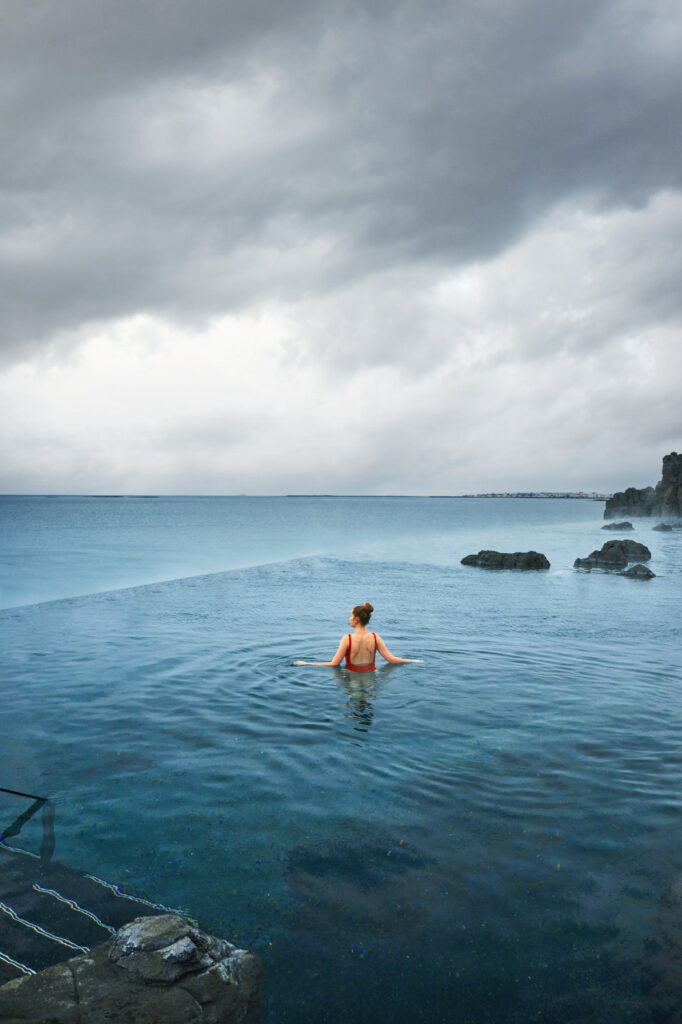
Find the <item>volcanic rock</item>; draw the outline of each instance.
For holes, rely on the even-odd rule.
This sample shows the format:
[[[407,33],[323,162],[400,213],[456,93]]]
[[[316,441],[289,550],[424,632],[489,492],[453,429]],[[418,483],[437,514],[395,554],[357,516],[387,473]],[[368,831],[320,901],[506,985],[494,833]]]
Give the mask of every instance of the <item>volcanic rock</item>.
[[[611,519],[620,515],[635,516],[646,516],[663,515],[682,516],[682,454],[672,452],[663,458],[662,477],[656,487],[637,488],[631,487],[622,492],[618,492],[605,502],[604,519]]]
[[[605,502],[604,518],[608,519],[625,514],[631,516],[652,516],[661,513],[656,507],[656,496],[655,489],[651,486],[643,488],[628,487],[624,492],[617,492]]]
[[[262,983],[262,970],[259,958],[193,926],[191,922],[174,913],[155,917],[138,918],[118,931],[113,939],[87,953],[29,976],[13,980],[0,987],[0,1021],[15,1024],[120,1024],[125,1021],[143,1021],[147,1024],[238,1024],[255,1021]]]
[[[534,551],[509,553],[505,553],[488,550],[482,550],[477,553],[466,556],[461,560],[461,564],[493,569],[545,570],[550,568],[550,564],[545,555]]]
[[[595,550],[585,558],[579,558],[575,560],[574,567],[582,568],[623,569],[631,562],[640,561],[645,561],[651,558],[651,553],[645,545],[631,540],[611,540],[606,542],[600,550]]]
[[[648,567],[641,564],[635,564],[626,570],[618,573],[618,575],[636,579],[648,580],[656,577],[655,574]]]

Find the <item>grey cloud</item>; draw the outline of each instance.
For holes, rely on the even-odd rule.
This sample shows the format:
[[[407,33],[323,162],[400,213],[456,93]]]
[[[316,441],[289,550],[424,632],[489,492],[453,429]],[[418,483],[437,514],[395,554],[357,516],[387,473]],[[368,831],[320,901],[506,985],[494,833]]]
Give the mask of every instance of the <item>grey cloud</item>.
[[[232,415],[229,410],[218,415],[214,413],[202,416],[184,416],[181,423],[166,424],[152,431],[146,431],[152,447],[161,453],[171,451],[183,459],[200,452],[202,464],[214,463],[218,455],[224,457],[228,451],[253,445],[255,440],[276,430],[277,424],[263,414],[262,410],[249,414]]]
[[[0,248],[0,271],[7,297],[3,345],[15,355],[82,323],[147,311],[184,319],[205,316],[276,298],[294,299],[345,288],[378,271],[457,265],[491,257],[522,236],[556,201],[588,194],[607,206],[642,204],[660,189],[680,187],[682,144],[674,126],[682,88],[682,63],[670,40],[681,20],[673,5],[654,9],[642,2],[579,0],[569,6],[522,0],[507,8],[490,0],[389,4],[224,2],[106,3],[102,0],[14,3],[6,11],[0,66],[5,85],[3,153],[9,154],[0,171],[0,214],[6,226]],[[211,92],[233,87],[247,100],[260,97],[263,122],[238,126],[238,155],[228,144],[208,159],[201,151],[212,140],[210,117],[193,133],[191,102],[157,150],[148,130],[176,113],[183,96],[195,94],[211,106]],[[668,285],[655,300],[660,305],[673,302]]]

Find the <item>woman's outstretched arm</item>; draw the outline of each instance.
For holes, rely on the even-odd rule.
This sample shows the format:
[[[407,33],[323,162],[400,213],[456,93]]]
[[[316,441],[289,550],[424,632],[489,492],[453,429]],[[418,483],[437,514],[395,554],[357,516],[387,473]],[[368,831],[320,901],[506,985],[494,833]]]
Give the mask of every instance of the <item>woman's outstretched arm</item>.
[[[417,659],[401,658],[390,653],[381,637],[377,633],[377,650],[387,661],[393,664],[398,664],[412,662],[420,662],[424,659]]]
[[[340,642],[336,653],[331,661],[325,662],[317,662],[295,661],[293,665],[304,665],[326,667],[335,667],[339,665],[343,659],[348,646],[348,635],[345,635]]]

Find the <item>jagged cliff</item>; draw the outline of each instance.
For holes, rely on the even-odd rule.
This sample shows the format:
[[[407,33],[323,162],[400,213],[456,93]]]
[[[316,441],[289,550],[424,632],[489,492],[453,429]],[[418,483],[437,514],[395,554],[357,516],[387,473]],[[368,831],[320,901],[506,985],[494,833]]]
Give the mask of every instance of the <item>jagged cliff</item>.
[[[662,470],[662,477],[656,487],[637,488],[631,487],[622,492],[615,493],[606,503],[604,514],[605,520],[621,516],[669,516],[678,517],[682,516],[682,454],[673,452],[663,457]]]

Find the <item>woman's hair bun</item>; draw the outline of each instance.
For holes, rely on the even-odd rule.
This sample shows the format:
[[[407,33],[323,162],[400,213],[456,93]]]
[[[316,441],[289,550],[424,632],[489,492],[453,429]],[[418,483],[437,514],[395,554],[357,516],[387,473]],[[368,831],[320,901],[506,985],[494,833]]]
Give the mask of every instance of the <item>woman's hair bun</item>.
[[[353,607],[353,614],[362,624],[366,626],[374,609],[372,605],[368,602],[364,604]]]

